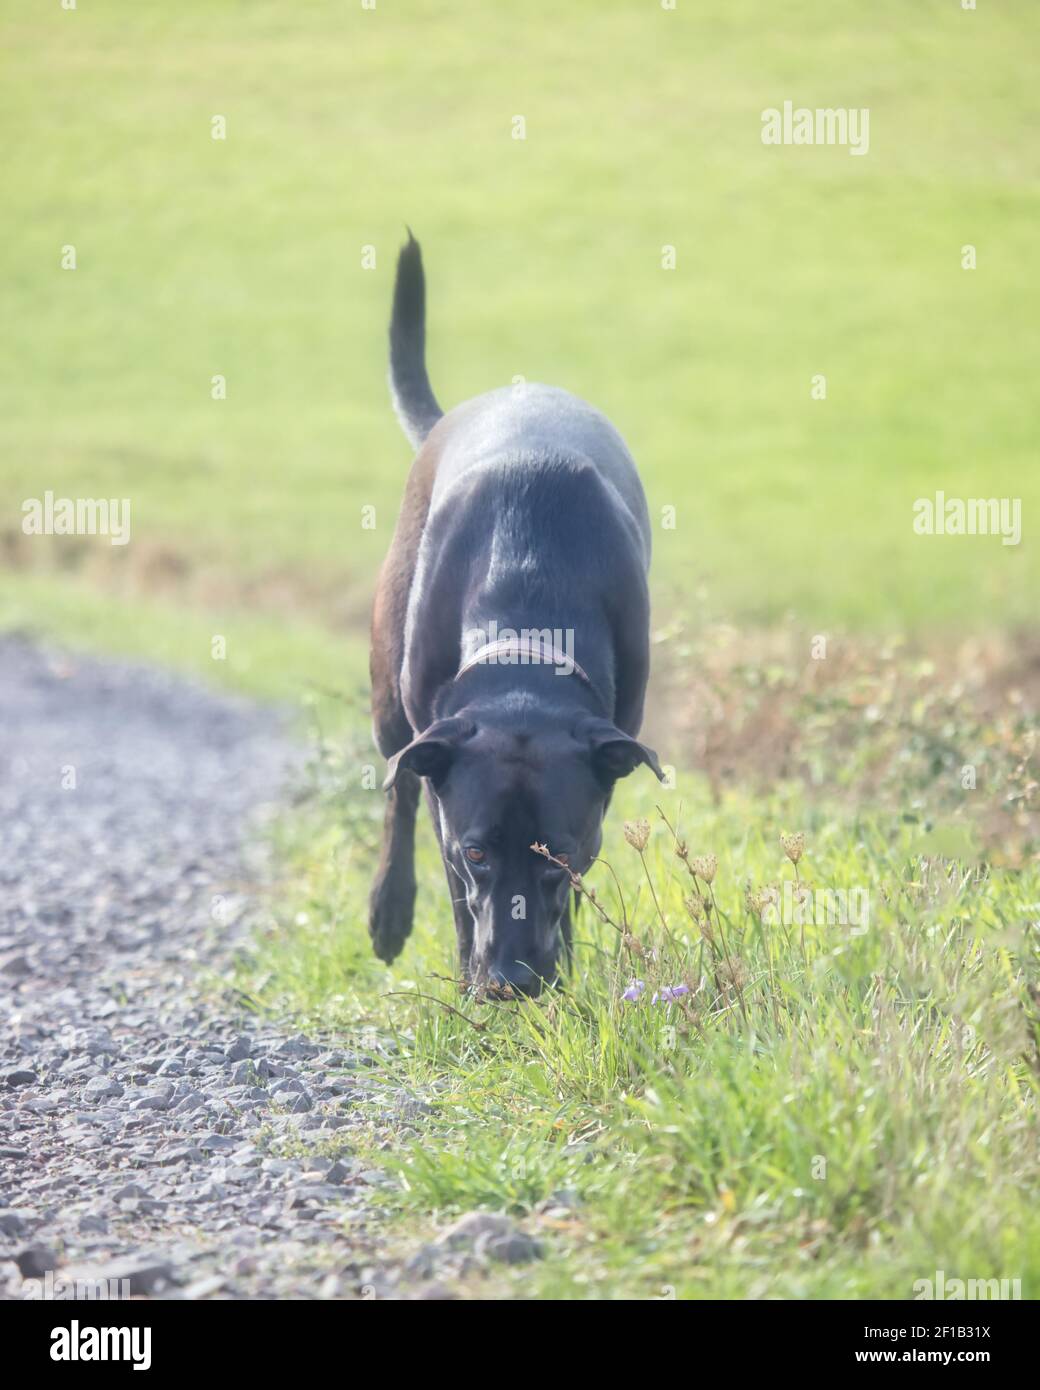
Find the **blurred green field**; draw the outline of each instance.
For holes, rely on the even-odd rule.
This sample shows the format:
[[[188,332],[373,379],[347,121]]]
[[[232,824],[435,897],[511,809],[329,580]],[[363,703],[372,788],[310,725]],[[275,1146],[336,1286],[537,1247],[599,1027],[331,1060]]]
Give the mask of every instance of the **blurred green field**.
[[[316,629],[359,630],[410,459],[386,401],[385,334],[394,257],[407,221],[424,243],[430,284],[430,372],[443,405],[521,376],[565,385],[606,409],[630,443],[646,478],[653,513],[674,505],[678,526],[657,533],[658,616],[768,622],[788,612],[811,630],[983,628],[1031,619],[1040,571],[1029,523],[1039,500],[1032,412],[1040,334],[1036,297],[1038,11],[1028,0],[964,12],[954,0],[692,4],[665,11],[655,0],[492,7],[475,3],[220,3],[152,7],[93,0],[74,9],[4,5],[9,61],[0,101],[7,143],[0,296],[3,317],[0,476],[0,619],[147,650],[177,648],[178,610],[194,610],[201,633],[270,621],[274,638],[290,614]],[[130,497],[134,538],[126,548],[21,538],[21,502],[50,488],[58,495]],[[951,495],[1022,497],[1025,539],[1016,549],[991,538],[915,537],[911,503],[939,488]],[[783,104],[870,107],[870,149],[764,147],[760,111]],[[293,656],[302,677],[327,669],[322,640]],[[978,270],[961,270],[961,245],[978,247]],[[813,374],[827,375],[827,401],[809,398]],[[213,375],[227,377],[227,400],[210,399]],[[226,116],[227,140],[211,140],[212,116]],[[77,270],[59,268],[64,245],[76,246]],[[363,504],[376,506],[376,530],[361,530]],[[527,139],[510,138],[514,116],[525,116]],[[362,247],[376,247],[376,269],[362,269]],[[665,245],[676,247],[676,269],[660,268]]]

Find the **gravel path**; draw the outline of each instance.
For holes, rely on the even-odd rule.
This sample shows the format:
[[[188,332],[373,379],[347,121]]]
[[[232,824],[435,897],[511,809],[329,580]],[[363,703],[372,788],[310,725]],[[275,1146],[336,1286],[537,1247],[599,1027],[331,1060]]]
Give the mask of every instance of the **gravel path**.
[[[381,1178],[350,1156],[350,1127],[403,1113],[415,1102],[386,1091],[366,1057],[257,1022],[226,993],[223,1003],[205,1003],[198,981],[209,971],[222,972],[254,909],[248,889],[264,878],[251,829],[283,792],[297,756],[276,715],[155,671],[48,650],[21,639],[1,638],[0,666],[0,1297],[27,1297],[26,1279],[127,1279],[130,1293],[180,1297],[353,1297],[393,1291],[399,1275],[380,1261],[372,1188]]]

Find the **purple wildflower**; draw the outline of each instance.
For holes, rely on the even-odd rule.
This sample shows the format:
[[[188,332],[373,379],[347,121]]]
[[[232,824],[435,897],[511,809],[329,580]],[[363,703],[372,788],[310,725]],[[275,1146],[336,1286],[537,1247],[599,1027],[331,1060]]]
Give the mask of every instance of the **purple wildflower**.
[[[680,984],[675,986],[663,988],[659,993],[655,993],[652,998],[652,1004],[656,1004],[660,999],[660,1002],[671,1002],[689,993],[689,987],[685,984]]]

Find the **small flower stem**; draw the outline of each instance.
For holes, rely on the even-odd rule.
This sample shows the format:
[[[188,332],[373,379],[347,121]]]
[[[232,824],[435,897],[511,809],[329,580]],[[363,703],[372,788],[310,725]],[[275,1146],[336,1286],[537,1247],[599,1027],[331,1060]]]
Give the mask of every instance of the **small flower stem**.
[[[750,1028],[750,1022],[741,987],[737,979],[729,953],[725,935],[711,884],[707,886],[713,909],[715,913],[718,930],[730,975],[730,979],[736,992],[745,1023]]]

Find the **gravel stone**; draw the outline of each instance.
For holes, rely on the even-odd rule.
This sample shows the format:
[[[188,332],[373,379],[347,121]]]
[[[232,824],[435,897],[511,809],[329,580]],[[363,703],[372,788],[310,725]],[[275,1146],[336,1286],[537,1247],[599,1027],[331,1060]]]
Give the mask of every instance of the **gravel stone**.
[[[56,1252],[48,1247],[40,1245],[26,1246],[15,1254],[14,1259],[23,1278],[41,1278],[49,1271],[53,1271],[58,1267],[59,1261]]]
[[[117,1098],[123,1095],[125,1089],[117,1082],[104,1077],[96,1077],[89,1081],[84,1089],[84,1094],[90,1099]]]
[[[177,1282],[173,1262],[162,1257],[143,1254],[134,1254],[127,1257],[79,1267],[67,1267],[62,1270],[62,1276],[65,1281],[92,1284],[107,1280],[110,1286],[122,1287],[122,1281],[127,1281],[127,1291],[131,1297],[151,1295]]]
[[[543,1251],[541,1245],[529,1235],[521,1231],[515,1231],[509,1234],[477,1240],[474,1253],[502,1263],[513,1264],[525,1263],[542,1257]]]
[[[12,1067],[0,1073],[0,1080],[9,1087],[13,1088],[36,1083],[38,1079],[36,1072],[24,1067]]]
[[[517,1230],[515,1223],[506,1215],[482,1212],[473,1212],[462,1215],[441,1237],[439,1243],[442,1247],[453,1250],[473,1247],[479,1239],[497,1239],[510,1236]]]
[[[26,1221],[23,1213],[10,1209],[0,1209],[0,1235],[11,1238],[16,1238],[24,1234],[26,1230]]]

